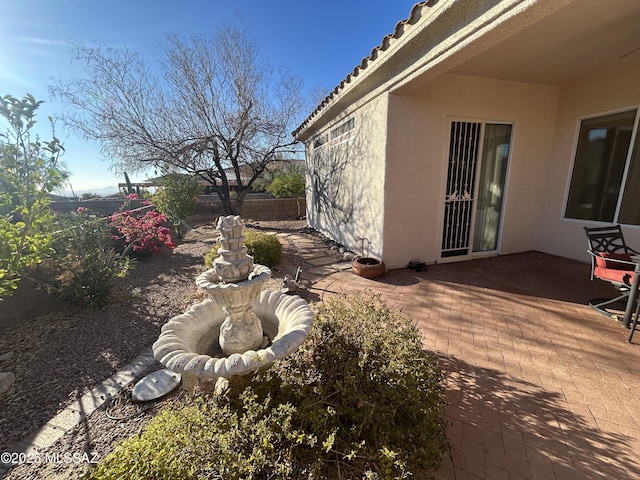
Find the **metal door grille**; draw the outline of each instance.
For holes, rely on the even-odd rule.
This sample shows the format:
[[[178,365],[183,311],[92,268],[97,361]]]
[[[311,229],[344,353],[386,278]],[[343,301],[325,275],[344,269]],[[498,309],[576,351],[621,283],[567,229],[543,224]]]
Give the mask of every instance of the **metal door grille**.
[[[452,122],[451,126],[450,145],[444,215],[444,225],[442,243],[442,257],[465,255],[469,253],[475,188],[475,178],[478,155],[481,126],[481,123],[463,122]]]

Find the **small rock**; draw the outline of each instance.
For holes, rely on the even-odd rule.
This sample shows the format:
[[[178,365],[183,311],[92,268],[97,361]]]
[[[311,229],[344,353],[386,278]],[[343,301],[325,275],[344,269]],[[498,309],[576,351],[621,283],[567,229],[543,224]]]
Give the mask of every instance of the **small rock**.
[[[0,355],[0,363],[10,360],[13,358],[13,352],[11,351],[4,354]]]
[[[0,372],[0,394],[2,394],[6,392],[11,386],[15,381],[15,375],[11,372]]]
[[[290,293],[295,292],[298,288],[298,282],[292,278],[291,277],[291,276],[287,274],[284,278],[282,283],[281,290],[284,293]]]
[[[356,256],[356,254],[350,251],[346,251],[343,255],[343,259],[346,261],[352,261]]]

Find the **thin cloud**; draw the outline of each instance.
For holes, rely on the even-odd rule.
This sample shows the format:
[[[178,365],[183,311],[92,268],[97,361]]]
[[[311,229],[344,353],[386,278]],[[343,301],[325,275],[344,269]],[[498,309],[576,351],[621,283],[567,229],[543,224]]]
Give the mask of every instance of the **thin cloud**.
[[[66,41],[50,39],[39,37],[27,36],[23,36],[18,38],[22,43],[41,46],[45,46],[60,47],[68,48],[73,46],[72,41]]]

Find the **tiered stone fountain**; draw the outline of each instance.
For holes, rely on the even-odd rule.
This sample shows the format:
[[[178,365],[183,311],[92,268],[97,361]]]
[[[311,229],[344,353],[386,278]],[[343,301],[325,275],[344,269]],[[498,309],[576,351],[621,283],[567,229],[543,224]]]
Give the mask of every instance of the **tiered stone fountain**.
[[[307,337],[313,324],[313,314],[307,302],[296,296],[286,295],[278,291],[261,290],[272,274],[267,267],[255,264],[244,246],[243,223],[239,216],[220,217],[217,227],[220,234],[219,257],[214,260],[212,269],[206,271],[196,278],[196,284],[207,291],[210,298],[195,305],[185,313],[173,318],[163,326],[160,336],[153,346],[154,355],[158,361],[171,370],[182,375],[183,388],[191,392],[199,379],[239,379],[282,358],[297,349]]]

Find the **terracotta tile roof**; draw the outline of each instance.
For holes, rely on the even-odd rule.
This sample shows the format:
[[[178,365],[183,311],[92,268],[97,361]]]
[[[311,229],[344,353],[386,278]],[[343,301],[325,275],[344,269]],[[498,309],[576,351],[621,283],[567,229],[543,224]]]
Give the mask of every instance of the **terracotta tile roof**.
[[[373,62],[378,58],[380,52],[384,52],[389,48],[391,39],[398,39],[403,36],[407,30],[406,26],[414,24],[419,18],[417,14],[423,6],[433,6],[438,0],[427,0],[415,4],[412,8],[408,18],[397,23],[393,32],[383,37],[380,45],[374,48],[369,56],[363,58],[360,64],[356,66],[352,72],[347,75],[345,79],[341,81],[339,85],[335,87],[303,122],[293,133],[294,137],[309,124],[313,118],[317,116],[322,109],[326,106],[344,90],[345,86],[351,82],[353,78],[358,77]]]

